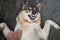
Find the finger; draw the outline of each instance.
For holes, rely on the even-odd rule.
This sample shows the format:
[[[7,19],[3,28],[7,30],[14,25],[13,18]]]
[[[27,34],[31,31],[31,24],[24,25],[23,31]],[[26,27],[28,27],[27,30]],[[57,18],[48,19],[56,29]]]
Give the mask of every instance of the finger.
[[[8,33],[7,40],[9,40],[13,38],[13,32],[12,31]]]
[[[22,31],[18,29],[18,31],[17,29],[14,33],[17,35],[22,33]]]
[[[21,39],[22,33],[22,29],[21,31],[17,31],[17,37],[18,35],[17,39]]]
[[[18,36],[17,35],[15,31],[14,33],[14,37],[16,40]]]
[[[22,35],[22,31],[17,31],[17,33],[15,34],[19,35],[17,36]]]
[[[22,32],[23,31],[16,30],[14,33],[14,37],[16,37],[16,39],[20,40],[19,39],[21,38]]]
[[[15,32],[17,36],[21,35],[22,34],[22,30],[18,30]]]
[[[18,33],[20,31],[21,32],[23,30],[19,30],[19,29],[14,32]]]
[[[9,32],[7,37],[10,36],[10,38],[13,34],[12,30],[11,32]]]

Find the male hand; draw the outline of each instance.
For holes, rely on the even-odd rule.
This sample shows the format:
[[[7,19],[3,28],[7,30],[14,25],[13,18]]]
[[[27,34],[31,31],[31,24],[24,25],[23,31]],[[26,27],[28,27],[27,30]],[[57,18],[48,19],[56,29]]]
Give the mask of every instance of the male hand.
[[[18,31],[12,32],[12,31],[8,33],[7,40],[20,40],[22,35],[22,31],[16,30]]]

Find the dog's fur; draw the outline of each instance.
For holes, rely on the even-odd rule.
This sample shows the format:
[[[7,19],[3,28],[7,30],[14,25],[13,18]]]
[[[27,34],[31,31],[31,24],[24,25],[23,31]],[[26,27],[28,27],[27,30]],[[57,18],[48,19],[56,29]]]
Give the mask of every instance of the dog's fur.
[[[54,22],[52,20],[48,20],[45,22],[44,28],[42,29],[40,25],[41,24],[41,16],[40,15],[41,4],[39,3],[36,4],[36,7],[31,8],[31,7],[25,5],[25,6],[24,5],[20,13],[19,13],[19,15],[17,16],[16,21],[17,21],[17,23],[15,28],[15,31],[19,29],[19,30],[22,30],[22,37],[21,37],[21,40],[41,40],[41,39],[48,40],[48,35],[49,35],[50,25],[52,25],[53,27],[57,29],[60,29],[60,27]],[[5,23],[0,23],[0,27],[5,29],[3,29],[3,32],[6,38],[9,32],[10,32],[10,30]],[[29,7],[31,10],[29,10]],[[35,9],[35,8],[37,8]],[[38,9],[36,10],[36,9]],[[37,11],[37,10],[39,10]],[[34,14],[33,14],[34,13]]]

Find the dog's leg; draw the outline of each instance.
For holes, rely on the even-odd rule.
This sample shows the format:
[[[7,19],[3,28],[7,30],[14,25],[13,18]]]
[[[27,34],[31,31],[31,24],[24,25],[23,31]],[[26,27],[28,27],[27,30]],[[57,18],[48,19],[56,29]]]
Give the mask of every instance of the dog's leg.
[[[60,27],[57,25],[59,24],[57,24],[51,20],[47,20],[44,26],[43,31],[43,36],[44,40],[47,40],[48,38],[49,32],[51,25],[55,28],[58,29],[60,29]]]
[[[6,23],[1,23],[0,28],[3,28],[3,33],[5,36],[6,38],[7,36],[10,31],[11,30],[7,27]]]

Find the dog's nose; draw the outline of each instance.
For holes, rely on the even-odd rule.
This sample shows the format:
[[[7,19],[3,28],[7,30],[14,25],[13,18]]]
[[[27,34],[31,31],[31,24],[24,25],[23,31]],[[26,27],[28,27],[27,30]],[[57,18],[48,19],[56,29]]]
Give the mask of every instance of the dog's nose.
[[[33,11],[32,14],[35,15],[36,13],[36,11]]]
[[[32,17],[35,17],[35,15],[32,15]]]

